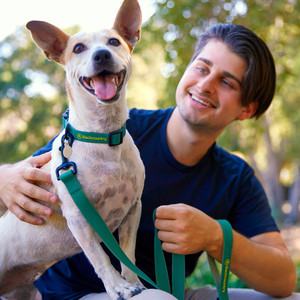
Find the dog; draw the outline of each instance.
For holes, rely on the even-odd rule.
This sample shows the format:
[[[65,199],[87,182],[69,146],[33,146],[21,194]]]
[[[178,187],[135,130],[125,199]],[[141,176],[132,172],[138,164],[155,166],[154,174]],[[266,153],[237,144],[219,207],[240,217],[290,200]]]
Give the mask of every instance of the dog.
[[[141,11],[137,0],[124,0],[117,14],[112,29],[105,29],[92,33],[80,33],[70,36],[58,28],[48,23],[40,21],[30,21],[26,26],[36,44],[44,53],[48,59],[63,65],[66,72],[66,85],[69,101],[69,124],[77,130],[86,132],[109,133],[120,129],[125,123],[128,117],[128,111],[125,99],[126,86],[132,71],[131,55],[136,42],[140,39],[141,25]],[[31,284],[42,275],[45,270],[60,260],[83,251],[89,260],[98,276],[102,280],[106,290],[111,299],[128,299],[145,289],[136,275],[123,265],[121,274],[114,269],[100,244],[101,240],[88,223],[73,201],[63,182],[57,178],[56,168],[62,164],[61,141],[65,130],[53,142],[52,161],[42,168],[51,172],[53,185],[39,184],[44,188],[56,193],[61,201],[56,205],[46,204],[54,210],[54,214],[41,226],[35,226],[21,221],[9,211],[0,219],[0,295],[4,295]],[[135,262],[135,241],[141,213],[141,198],[145,175],[144,167],[137,149],[128,131],[123,138],[123,144],[110,146],[105,144],[91,143],[74,140],[68,158],[77,165],[77,178],[85,194],[107,224],[112,233],[118,228],[120,245],[131,261]],[[64,173],[63,168],[59,173]]]

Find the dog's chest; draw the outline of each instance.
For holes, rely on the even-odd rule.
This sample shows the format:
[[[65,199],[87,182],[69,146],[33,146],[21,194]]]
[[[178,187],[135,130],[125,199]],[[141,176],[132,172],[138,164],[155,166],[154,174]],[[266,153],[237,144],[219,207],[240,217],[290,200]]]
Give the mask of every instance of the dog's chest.
[[[121,145],[122,149],[110,149],[106,147],[100,147],[95,145],[77,144],[78,148],[74,143],[72,159],[75,161],[78,169],[77,177],[84,192],[94,206],[100,214],[110,229],[117,227],[120,222],[139,198],[143,185],[144,176],[143,169],[139,156],[136,156],[136,151],[129,145]]]

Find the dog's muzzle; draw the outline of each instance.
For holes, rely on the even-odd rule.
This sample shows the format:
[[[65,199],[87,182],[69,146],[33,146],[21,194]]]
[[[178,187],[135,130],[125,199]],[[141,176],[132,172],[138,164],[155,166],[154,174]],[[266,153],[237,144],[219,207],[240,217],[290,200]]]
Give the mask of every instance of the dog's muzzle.
[[[122,88],[126,74],[126,70],[124,69],[117,73],[112,73],[106,70],[103,71],[92,77],[86,77],[82,76],[79,80],[83,87],[89,92],[97,97],[99,101],[105,102],[118,100],[120,95],[119,94]]]

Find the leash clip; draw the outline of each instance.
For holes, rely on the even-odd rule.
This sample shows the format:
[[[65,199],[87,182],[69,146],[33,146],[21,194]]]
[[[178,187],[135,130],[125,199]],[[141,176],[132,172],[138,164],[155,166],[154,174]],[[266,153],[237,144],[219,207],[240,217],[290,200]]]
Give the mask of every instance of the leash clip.
[[[72,171],[73,174],[75,175],[77,172],[77,167],[75,163],[74,162],[70,162],[66,161],[68,162],[62,163],[58,168],[57,166],[56,173],[57,179],[59,182],[60,178],[59,172],[62,170],[67,170],[71,167],[73,168]]]
[[[68,170],[71,166],[72,168],[72,173],[75,174],[77,173],[77,167],[75,163],[73,162],[69,162],[68,159],[71,156],[72,152],[72,146],[74,139],[73,135],[72,134],[68,132],[69,123],[67,123],[65,127],[65,133],[62,137],[61,140],[61,147],[59,147],[60,152],[61,150],[62,159],[62,163],[61,165],[57,167],[56,172],[57,180],[60,180],[60,177],[59,172],[62,170]]]

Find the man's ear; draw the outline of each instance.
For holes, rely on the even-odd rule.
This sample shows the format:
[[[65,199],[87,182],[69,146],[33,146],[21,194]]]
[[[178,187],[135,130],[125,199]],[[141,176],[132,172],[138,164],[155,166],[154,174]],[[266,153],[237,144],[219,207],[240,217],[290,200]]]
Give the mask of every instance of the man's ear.
[[[244,107],[243,108],[241,113],[240,114],[237,118],[237,120],[241,120],[250,119],[255,113],[258,107],[258,101],[257,101],[250,103],[248,106]]]

